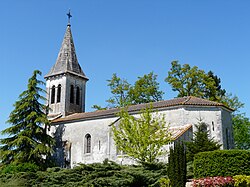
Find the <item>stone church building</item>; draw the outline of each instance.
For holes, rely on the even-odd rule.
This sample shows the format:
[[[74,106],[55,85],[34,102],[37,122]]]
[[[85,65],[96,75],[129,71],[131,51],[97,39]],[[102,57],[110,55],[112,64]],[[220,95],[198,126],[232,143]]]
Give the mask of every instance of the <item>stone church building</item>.
[[[120,123],[116,113],[120,110],[116,108],[105,110],[99,110],[92,112],[85,112],[85,100],[86,84],[88,79],[78,63],[71,31],[71,25],[68,23],[62,44],[56,62],[49,72],[45,77],[46,81],[47,101],[50,108],[48,115],[52,125],[48,133],[55,137],[56,141],[56,148],[55,157],[59,165],[63,167],[72,167],[79,163],[87,163],[102,162],[105,158],[122,164],[133,164],[133,160],[129,159],[123,154],[117,150],[112,136],[111,127]],[[170,129],[174,140],[190,140],[195,130],[194,126],[200,119],[207,124],[211,136],[222,145],[222,149],[231,149],[234,145],[233,139],[231,114],[232,110],[222,104],[190,96],[188,97],[178,98],[156,102],[152,103],[153,108],[157,110],[159,114],[165,114],[166,124],[170,124]],[[147,104],[132,105],[128,109],[131,114],[137,115],[139,111],[147,106]],[[167,150],[171,145],[166,145]]]

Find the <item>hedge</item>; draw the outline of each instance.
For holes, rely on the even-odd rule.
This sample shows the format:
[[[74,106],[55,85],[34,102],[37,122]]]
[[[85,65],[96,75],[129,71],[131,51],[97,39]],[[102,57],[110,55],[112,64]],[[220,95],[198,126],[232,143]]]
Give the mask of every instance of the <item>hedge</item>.
[[[195,155],[194,160],[194,177],[197,178],[213,177],[218,176],[225,176],[246,175],[250,175],[250,151],[242,150],[215,150],[217,151],[203,152],[199,153]]]

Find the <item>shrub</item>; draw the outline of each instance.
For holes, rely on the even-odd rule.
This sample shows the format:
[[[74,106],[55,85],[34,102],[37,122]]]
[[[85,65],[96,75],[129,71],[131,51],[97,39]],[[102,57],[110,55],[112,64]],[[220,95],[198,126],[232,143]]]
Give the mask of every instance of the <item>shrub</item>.
[[[170,179],[163,177],[164,178],[160,178],[159,181],[160,187],[170,187]]]
[[[246,175],[250,175],[250,151],[242,150],[219,150],[215,151],[198,153],[199,154],[195,155],[194,166],[194,176],[195,178],[199,178],[221,176],[225,176]]]
[[[88,165],[82,164],[72,169],[54,168],[48,168],[47,171],[29,172],[23,172],[8,174],[4,174],[0,175],[0,187],[21,186],[29,187],[33,186],[36,187],[40,186],[61,187],[95,186],[96,187],[110,186],[111,187],[143,187],[147,186],[152,187],[160,187],[159,179],[166,176],[167,172],[166,165],[160,164],[154,169],[148,169],[141,166],[122,166],[110,161],[107,161],[102,164],[100,163],[90,164]]]
[[[234,181],[232,177],[207,177],[209,178],[205,178],[193,180],[193,187],[206,187],[210,186],[217,187],[226,187],[224,186],[231,187],[229,186],[233,187]]]
[[[40,167],[35,164],[31,163],[24,163],[20,164],[14,164],[4,165],[1,169],[1,173],[5,174],[6,173],[11,173],[26,172],[35,172],[40,170]]]
[[[239,187],[249,187],[250,185],[250,176],[242,175],[237,175],[233,177],[233,178],[235,182],[234,186]]]

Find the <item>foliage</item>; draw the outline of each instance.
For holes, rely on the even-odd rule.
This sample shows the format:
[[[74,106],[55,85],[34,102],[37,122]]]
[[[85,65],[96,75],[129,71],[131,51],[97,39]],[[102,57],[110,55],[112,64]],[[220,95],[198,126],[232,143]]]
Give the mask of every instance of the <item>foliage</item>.
[[[142,77],[138,77],[138,79],[135,83],[134,86],[131,87],[128,93],[132,104],[135,104],[148,103],[162,100],[162,96],[164,93],[164,92],[159,90],[159,84],[156,79],[157,79],[157,75],[154,75],[153,72],[148,73],[150,74],[146,74]]]
[[[189,161],[188,163],[187,161],[187,179],[192,179],[194,177],[193,168],[193,161]]]
[[[173,90],[178,92],[178,97],[190,96],[194,96],[211,100],[216,101],[220,101],[221,99],[225,94],[225,90],[221,88],[220,81],[220,79],[210,71],[207,73],[203,70],[199,70],[197,66],[192,67],[188,64],[184,64],[183,66],[176,61],[173,61],[171,64],[172,66],[165,81],[171,85]]]
[[[113,74],[112,78],[109,80],[107,81],[109,82],[108,85],[110,88],[113,95],[110,99],[107,100],[107,102],[113,106],[117,106],[122,107],[129,105],[131,101],[130,100],[128,92],[129,92],[131,86],[127,81],[127,80],[119,78],[116,74]]]
[[[250,185],[250,176],[242,175],[237,175],[233,177],[233,178],[235,182],[234,186],[239,187],[249,187]]]
[[[234,113],[234,115],[240,114],[240,109],[244,107],[244,103],[241,102],[239,98],[235,95],[234,95],[231,93],[226,93],[225,96],[222,97],[222,101],[221,102],[230,108],[235,110]]]
[[[0,144],[3,144],[0,148],[0,157],[2,164],[6,165],[10,164],[30,163],[34,164],[38,166],[46,167],[50,164],[49,158],[52,153],[52,147],[54,140],[50,136],[46,134],[46,129],[41,126],[43,125],[48,126],[49,122],[45,113],[44,112],[46,107],[38,101],[46,99],[39,92],[46,92],[38,86],[41,84],[45,84],[41,81],[37,80],[37,75],[41,75],[41,71],[35,70],[32,77],[28,80],[28,86],[27,90],[20,94],[19,99],[14,105],[14,109],[11,113],[7,122],[12,126],[2,131],[2,134],[8,134],[8,137],[0,140]]]
[[[193,180],[193,186],[196,187],[209,187],[207,186],[212,187],[210,186],[215,187],[231,187],[229,186],[233,187],[234,181],[232,177],[208,177],[206,178],[205,178]]]
[[[165,151],[162,148],[163,146],[168,144],[171,140],[171,134],[169,131],[169,125],[166,126],[165,117],[156,113],[152,114],[152,109],[148,107],[144,108],[146,109],[141,110],[138,118],[131,115],[125,110],[121,110],[118,114],[120,118],[118,126],[113,125],[112,130],[114,137],[114,139],[118,149],[119,150],[126,153],[130,157],[142,164],[151,164],[155,162],[157,157],[163,155]]]
[[[170,179],[164,177],[159,179],[160,187],[171,187],[170,184]]]
[[[1,169],[1,173],[11,173],[26,172],[34,172],[39,171],[40,167],[32,163],[21,163],[17,165],[16,164],[12,164],[4,165]]]
[[[246,116],[242,114],[238,114],[233,116],[233,123],[234,135],[235,147],[239,149],[250,150],[250,122],[249,118],[245,117]]]
[[[136,82],[132,86],[126,79],[122,79],[115,74],[113,74],[112,78],[108,81],[108,85],[111,91],[112,97],[107,100],[108,106],[104,107],[98,106],[99,105],[94,105],[91,107],[99,110],[116,107],[123,107],[125,106],[139,104],[144,103],[148,103],[162,100],[162,95],[163,97],[164,92],[159,90],[159,84],[157,81],[157,75],[156,75],[152,72],[150,72],[150,73],[138,78]]]
[[[211,138],[209,138],[209,132],[207,129],[207,124],[201,121],[201,120],[197,123],[199,124],[195,124],[196,132],[195,130],[194,135],[190,142],[186,142],[187,152],[187,161],[189,162],[194,160],[194,155],[200,152],[217,150],[219,149],[221,145],[220,145],[215,141]]]
[[[217,150],[215,151],[205,152],[199,153],[195,155],[194,164],[194,177],[196,178],[219,176],[224,176],[245,175],[250,175],[250,151],[242,150]]]
[[[122,166],[110,161],[106,161],[102,164],[99,163],[86,165],[82,164],[72,169],[50,168],[46,171],[42,171],[34,173],[29,173],[3,174],[0,177],[0,186],[2,187],[11,186],[12,184],[16,184],[12,186],[38,187],[37,186],[64,187],[83,187],[92,186],[101,187],[105,186],[116,187],[125,187],[129,186],[134,187],[142,187],[146,186],[157,187],[157,181],[161,178],[166,175],[166,166],[162,166],[156,170],[149,170],[139,166]]]
[[[182,142],[177,142],[174,144],[174,148],[170,148],[169,163],[168,170],[168,174],[170,181],[171,186],[185,187],[186,181],[186,176],[187,172],[186,167],[186,157],[184,145]]]
[[[225,96],[226,92],[226,90],[221,88],[221,82],[220,78],[211,71],[210,70],[207,74],[209,80],[211,77],[214,81],[214,84],[210,84],[211,86],[212,87],[207,87],[205,94],[205,98],[210,99],[208,100],[216,101],[220,102],[223,97]]]

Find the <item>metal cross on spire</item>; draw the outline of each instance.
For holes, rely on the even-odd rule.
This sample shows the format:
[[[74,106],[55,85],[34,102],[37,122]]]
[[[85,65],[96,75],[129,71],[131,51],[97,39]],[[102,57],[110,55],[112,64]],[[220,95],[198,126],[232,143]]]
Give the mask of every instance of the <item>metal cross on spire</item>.
[[[68,20],[68,24],[70,27],[70,20],[72,16],[70,12],[70,8],[68,14],[67,12]]]

